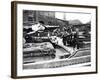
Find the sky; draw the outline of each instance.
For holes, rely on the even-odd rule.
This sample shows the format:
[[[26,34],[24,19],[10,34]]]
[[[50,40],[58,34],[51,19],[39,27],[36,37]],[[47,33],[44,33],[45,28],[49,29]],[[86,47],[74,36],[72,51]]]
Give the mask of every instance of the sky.
[[[91,19],[91,14],[87,13],[76,13],[72,12],[74,13],[69,13],[69,12],[64,14],[63,12],[56,12],[55,15],[55,17],[60,19],[64,19],[64,15],[65,16],[65,20],[76,20],[76,19],[81,21],[82,23],[86,23],[90,21]]]

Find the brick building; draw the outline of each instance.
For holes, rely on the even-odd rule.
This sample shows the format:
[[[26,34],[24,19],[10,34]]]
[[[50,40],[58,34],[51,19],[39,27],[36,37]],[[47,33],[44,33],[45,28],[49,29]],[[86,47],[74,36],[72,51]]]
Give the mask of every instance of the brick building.
[[[30,26],[36,22],[43,21],[45,25],[58,26],[67,26],[68,25],[68,21],[63,20],[59,19],[58,20],[55,16],[55,12],[53,11],[38,11],[34,10],[36,11],[30,10],[23,10],[23,25],[26,26]]]

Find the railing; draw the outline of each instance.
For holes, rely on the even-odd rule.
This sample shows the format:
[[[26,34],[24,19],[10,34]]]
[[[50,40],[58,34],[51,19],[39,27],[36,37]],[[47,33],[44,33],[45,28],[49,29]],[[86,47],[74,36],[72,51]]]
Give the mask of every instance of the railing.
[[[35,69],[48,68],[55,68],[60,67],[71,66],[75,66],[76,64],[76,66],[80,64],[80,66],[83,66],[83,64],[88,63],[92,62],[91,61],[91,56],[89,55],[87,56],[76,57],[74,58],[66,59],[56,60],[58,61],[54,60],[53,60],[45,62],[34,63],[24,64],[23,68],[26,69]],[[84,64],[84,66],[85,66],[85,65]]]

